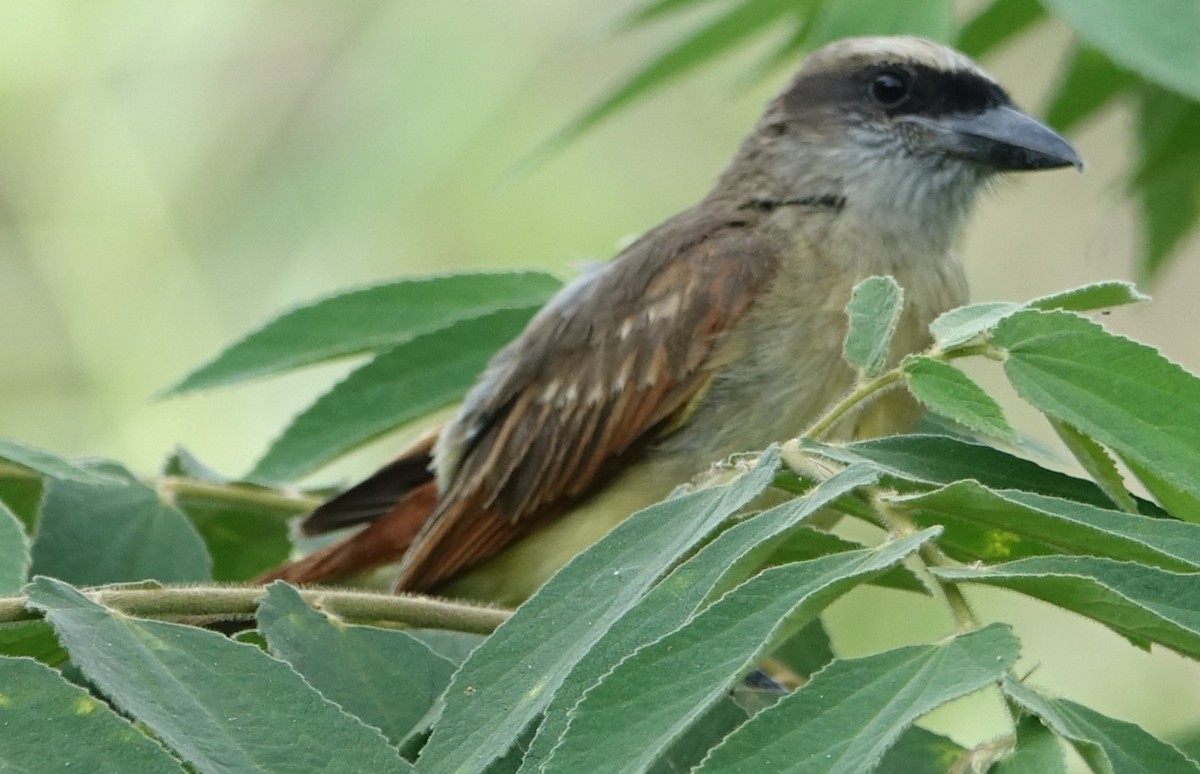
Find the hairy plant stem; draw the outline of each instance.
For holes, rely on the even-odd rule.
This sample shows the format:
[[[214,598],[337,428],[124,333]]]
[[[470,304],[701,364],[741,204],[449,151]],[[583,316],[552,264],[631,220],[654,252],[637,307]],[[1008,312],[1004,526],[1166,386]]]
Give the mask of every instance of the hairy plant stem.
[[[244,506],[250,510],[279,512],[285,516],[311,510],[321,503],[324,498],[290,488],[272,488],[243,483],[206,481],[187,476],[167,476],[141,478],[143,483],[158,492],[163,499],[174,503],[176,498],[193,498]],[[22,482],[39,480],[44,477],[36,471],[11,463],[0,461],[0,481]]]
[[[819,440],[850,412],[903,381],[905,377],[905,365],[903,361],[892,369],[870,380],[861,381],[850,393],[832,407],[800,437],[806,440]],[[958,634],[979,629],[979,623],[959,585],[926,573],[937,592],[944,601],[955,623]],[[883,493],[877,486],[864,489],[868,496],[872,520],[901,535],[912,535],[918,528],[901,508],[883,498]],[[800,448],[797,438],[783,445],[780,459],[795,473],[802,476],[815,476],[821,481],[834,472],[824,470]],[[1005,353],[985,340],[943,352],[935,348],[925,355],[944,362],[966,357],[979,356],[998,361],[1004,360]],[[918,556],[926,568],[953,565],[936,544],[928,543],[919,548]],[[1002,701],[1012,723],[1022,714],[1021,709],[1005,694]],[[860,516],[857,511],[848,511]]]
[[[959,586],[930,574],[931,581],[938,593],[947,605],[954,620],[959,633],[965,633],[979,628],[978,622]],[[883,499],[883,492],[876,490],[871,493],[870,498],[874,510],[893,531],[903,536],[911,535],[918,531],[917,527],[902,509]],[[935,544],[927,543],[919,549],[919,557],[926,566],[947,566],[953,564]]]
[[[898,384],[905,377],[902,368],[899,366],[873,379],[861,382],[846,396],[832,407],[807,430],[802,434],[803,438],[818,440],[838,423],[847,413],[874,396]]]
[[[292,514],[310,511],[321,503],[326,498],[289,488],[276,489],[245,484],[210,482],[179,476],[166,476],[145,482],[173,500],[178,497],[201,499],[245,506],[258,510],[271,510]]]
[[[348,622],[395,628],[432,628],[488,635],[512,614],[508,610],[416,595],[315,588],[302,588],[297,590],[310,606]],[[244,620],[252,618],[265,591],[263,587],[208,586],[134,587],[118,585],[83,589],[83,593],[95,602],[125,614],[146,618],[192,624],[204,624],[228,620]],[[26,596],[0,597],[0,624],[37,620],[41,614],[28,608]]]
[[[931,573],[925,573],[947,606],[956,625],[957,633],[963,634],[979,629],[979,623],[958,583],[945,580]],[[918,529],[904,510],[883,498],[883,492],[873,488],[870,498],[876,512],[901,535],[913,534]],[[955,564],[933,543],[927,543],[918,550],[919,558],[926,568],[950,566]],[[1021,708],[1006,694],[1001,693],[1003,704],[1014,727],[1022,712]]]
[[[848,413],[867,401],[902,382],[905,377],[905,362],[902,361],[893,368],[875,377],[860,381],[851,392],[834,405],[800,436],[805,439],[818,440],[831,429]],[[965,357],[980,356],[995,360],[1003,360],[1004,353],[986,341],[945,351],[935,348],[924,353],[928,357],[945,362]]]

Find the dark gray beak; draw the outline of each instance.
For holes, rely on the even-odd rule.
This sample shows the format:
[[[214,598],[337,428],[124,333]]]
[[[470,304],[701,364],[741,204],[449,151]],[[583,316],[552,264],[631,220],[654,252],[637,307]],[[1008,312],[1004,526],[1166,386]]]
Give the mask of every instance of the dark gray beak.
[[[907,118],[932,133],[929,146],[950,156],[976,161],[998,171],[1035,170],[1074,166],[1082,171],[1083,161],[1071,144],[1053,130],[1012,106],[1000,105],[976,114],[952,114],[934,118],[917,116]]]

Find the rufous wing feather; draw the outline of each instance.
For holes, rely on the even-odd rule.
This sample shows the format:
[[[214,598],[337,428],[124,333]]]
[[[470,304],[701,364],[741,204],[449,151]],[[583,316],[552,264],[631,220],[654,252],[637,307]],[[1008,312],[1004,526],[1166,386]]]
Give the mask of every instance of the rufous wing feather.
[[[368,571],[381,565],[399,562],[437,502],[437,492],[431,465],[432,448],[437,436],[438,428],[425,434],[404,451],[399,457],[366,479],[322,504],[300,522],[300,531],[306,535],[315,535],[363,523],[370,524],[367,528],[296,561],[284,564],[258,577],[255,581],[263,583],[279,579],[294,583],[321,583]]]
[[[363,530],[303,558],[280,566],[256,578],[259,584],[281,579],[294,584],[326,583],[399,561],[404,555],[437,502],[436,483],[431,480],[407,492],[384,514],[376,518]]]
[[[739,212],[725,218],[687,212],[647,235],[575,291],[569,305],[551,303],[505,354],[512,361],[479,405],[470,407],[475,423],[466,434],[472,438],[437,505],[405,556],[395,588],[410,591],[430,590],[550,521],[599,488],[645,450],[702,389],[712,376],[710,358],[724,334],[745,312],[774,273],[776,252]]]
[[[467,439],[453,461],[439,468],[440,496],[427,464],[437,456],[432,435],[368,479],[317,509],[303,524],[308,533],[370,520],[363,532],[259,578],[319,583],[403,558],[395,589],[410,591],[436,590],[440,585],[553,519],[612,479],[664,431],[671,430],[711,379],[722,335],[741,318],[775,273],[780,246],[769,243],[770,229],[753,228],[756,213],[708,207],[684,212],[647,234],[610,263],[571,286],[550,303],[494,362],[453,423],[443,430]]]

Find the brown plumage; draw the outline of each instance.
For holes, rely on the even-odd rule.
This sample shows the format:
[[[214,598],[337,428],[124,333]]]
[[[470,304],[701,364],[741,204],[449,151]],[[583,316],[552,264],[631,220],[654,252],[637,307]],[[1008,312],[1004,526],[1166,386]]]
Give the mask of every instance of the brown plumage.
[[[656,229],[626,251],[610,272],[590,280],[587,298],[575,298],[568,311],[552,301],[511,349],[521,348],[513,366],[473,409],[474,435],[463,450],[461,466],[434,509],[429,435],[375,475],[317,509],[304,524],[312,533],[373,519],[371,526],[354,538],[263,576],[295,582],[323,581],[399,558],[420,533],[420,539],[406,557],[396,585],[409,590],[429,590],[463,568],[488,557],[557,514],[612,474],[625,455],[634,454],[681,410],[707,380],[713,364],[705,365],[724,331],[738,319],[774,273],[774,262],[755,236],[757,213],[734,213],[722,218],[690,211]]]
[[[893,361],[928,344],[927,324],[938,314],[966,301],[965,279],[951,246],[979,188],[996,171],[1045,168],[1079,163],[1067,142],[1012,107],[1002,89],[964,57],[937,44],[913,38],[867,38],[841,41],[814,53],[765,113],[709,194],[700,203],[654,228],[613,260],[566,286],[490,364],[454,419],[367,480],[317,509],[303,524],[308,533],[368,521],[365,531],[264,577],[300,582],[325,581],[401,559],[395,589],[444,592],[510,603],[520,601],[563,562],[629,513],[656,500],[715,460],[797,434],[853,383],[854,374],[839,357],[846,324],[843,310],[854,284],[871,274],[892,274],[906,290],[906,306],[890,353]],[[894,396],[840,426],[841,433],[904,430],[915,418],[912,401]]]

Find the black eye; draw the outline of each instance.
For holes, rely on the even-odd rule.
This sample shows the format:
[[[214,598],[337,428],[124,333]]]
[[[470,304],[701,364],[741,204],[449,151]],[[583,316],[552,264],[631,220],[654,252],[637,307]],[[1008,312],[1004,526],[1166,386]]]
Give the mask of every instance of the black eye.
[[[876,75],[870,85],[870,97],[879,105],[886,108],[893,108],[899,105],[908,98],[910,88],[908,76],[902,72],[893,70],[880,73]]]

